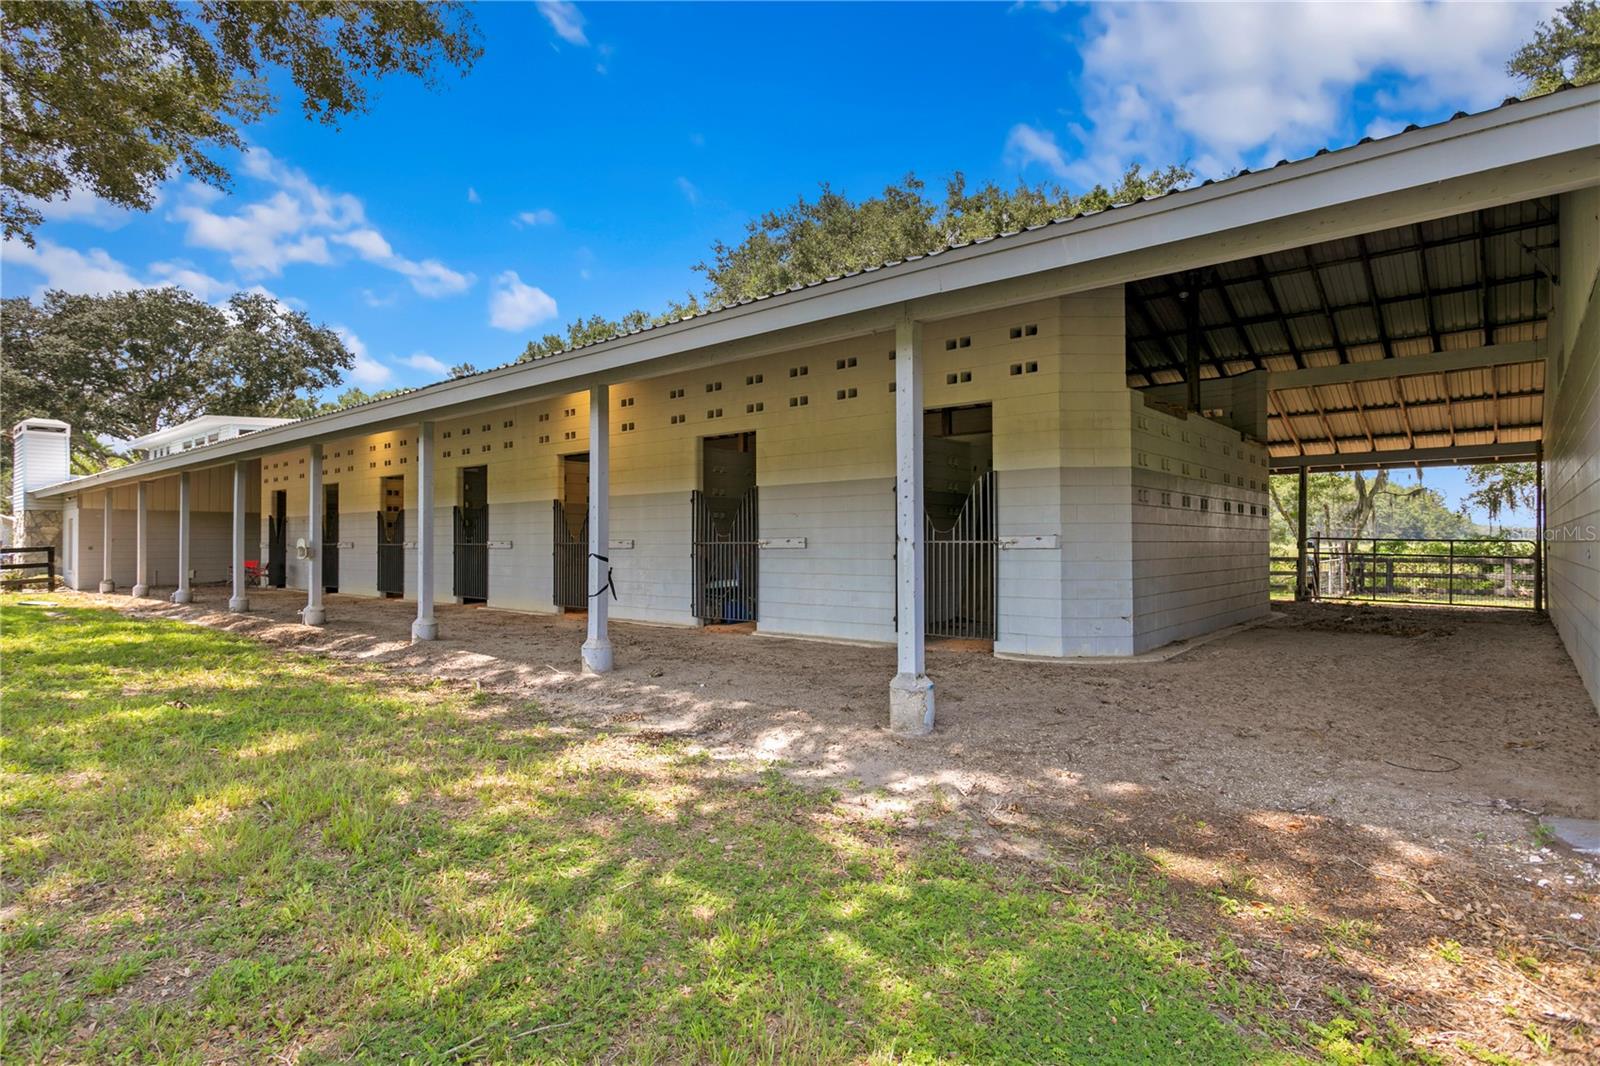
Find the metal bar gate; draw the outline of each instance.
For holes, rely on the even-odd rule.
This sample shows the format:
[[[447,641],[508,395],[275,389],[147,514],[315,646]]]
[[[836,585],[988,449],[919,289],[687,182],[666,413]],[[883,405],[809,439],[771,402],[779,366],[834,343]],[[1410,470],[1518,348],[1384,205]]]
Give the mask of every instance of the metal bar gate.
[[[697,618],[711,624],[753,621],[758,618],[759,529],[758,489],[753,487],[737,498],[709,497],[697,489],[691,496],[693,523],[693,610]]]
[[[454,594],[462,600],[488,600],[488,505],[471,508],[458,506],[453,508],[454,528]]]
[[[975,480],[958,516],[948,529],[938,530],[931,516],[925,516],[926,586],[926,636],[995,640],[998,555],[995,473],[990,470]]]
[[[557,607],[568,610],[587,610],[589,597],[588,580],[589,573],[588,520],[586,511],[578,531],[572,531],[563,502],[557,498],[554,503],[554,602]]]
[[[268,568],[268,586],[275,588],[285,588],[287,583],[287,516],[280,513],[275,513],[268,516],[269,535]]]
[[[377,516],[377,588],[380,594],[391,595],[403,595],[404,589],[405,556],[404,541],[404,512],[390,512],[378,511]]]

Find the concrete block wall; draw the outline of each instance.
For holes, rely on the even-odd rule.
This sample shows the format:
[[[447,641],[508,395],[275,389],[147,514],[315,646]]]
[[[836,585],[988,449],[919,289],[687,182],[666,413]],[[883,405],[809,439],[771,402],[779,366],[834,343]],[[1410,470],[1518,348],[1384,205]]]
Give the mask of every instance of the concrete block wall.
[[[191,475],[193,538],[191,549],[191,568],[196,585],[228,581],[231,571],[232,467],[221,467],[194,471]],[[89,592],[98,589],[103,570],[105,493],[96,492],[68,500],[63,511],[71,532],[63,537],[63,578],[69,587]],[[178,476],[174,475],[148,482],[149,581],[153,587],[169,588],[177,585]],[[137,489],[132,485],[118,488],[112,493],[113,523],[111,548],[113,580],[121,591],[131,588],[136,578],[137,525]],[[259,494],[252,488],[247,494],[246,530],[258,528]]]
[[[1245,577],[1216,575],[1234,565],[1238,545],[1217,531],[1150,519],[1135,499],[1148,485],[1134,463],[1144,402],[1126,386],[1121,286],[926,325],[924,402],[929,409],[990,404],[1001,537],[1043,539],[1044,545],[999,552],[997,653],[1041,656],[1126,654],[1221,621],[1244,609]],[[771,633],[886,642],[895,636],[893,337],[880,334],[614,386],[611,390],[611,541],[617,595],[614,618],[692,625],[691,494],[701,483],[705,437],[753,432],[764,539],[804,539],[804,547],[766,548],[760,554],[760,630]],[[453,600],[453,515],[465,467],[487,466],[490,519],[489,605],[527,611],[553,611],[553,502],[563,495],[562,456],[588,452],[588,395],[586,391],[434,423],[435,493],[423,512],[416,509],[416,427],[325,443],[322,481],[340,491],[341,593],[376,593],[376,527],[382,477],[405,478],[406,542],[416,544],[420,513],[431,523],[437,552],[434,597]],[[290,539],[317,540],[307,526],[308,453],[302,449],[265,457],[251,493],[270,507],[271,492],[285,490]],[[1196,586],[1213,591],[1173,599],[1171,574],[1139,571],[1140,565],[1178,566],[1177,530],[1203,540],[1182,550],[1205,564]],[[215,472],[223,523],[216,543],[226,573],[228,470]],[[251,556],[266,558],[265,506],[259,512]],[[303,589],[307,567],[290,557],[289,584]],[[406,551],[407,594],[414,594],[415,548]],[[1155,621],[1137,618],[1144,608],[1164,613]],[[1259,582],[1265,597],[1264,531]],[[1240,435],[1212,426],[1231,443]]]
[[[1592,188],[1563,196],[1560,211],[1560,285],[1558,291],[1558,318],[1547,366],[1544,441],[1546,469],[1547,589],[1548,611],[1593,699],[1600,708],[1600,189]]]
[[[1226,426],[1195,415],[1181,417],[1145,405],[1142,397],[1135,397],[1133,409],[1133,491],[1134,652],[1140,652],[1258,617],[1268,612],[1269,516],[1269,462],[1265,446]]]

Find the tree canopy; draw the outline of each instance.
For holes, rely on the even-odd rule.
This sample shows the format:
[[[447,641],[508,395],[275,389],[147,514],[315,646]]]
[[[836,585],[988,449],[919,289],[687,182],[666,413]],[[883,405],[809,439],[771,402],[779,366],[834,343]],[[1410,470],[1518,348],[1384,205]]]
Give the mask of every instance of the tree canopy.
[[[708,282],[704,296],[689,295],[658,313],[636,310],[615,321],[597,315],[572,321],[564,333],[552,333],[529,343],[521,357],[523,362],[699,312],[704,305],[731,304],[860,269],[998,235],[1167,192],[1188,182],[1195,175],[1187,166],[1173,165],[1146,174],[1137,164],[1127,169],[1113,189],[1100,184],[1077,196],[1054,184],[1002,186],[992,181],[970,188],[960,171],[946,181],[942,200],[929,198],[924,182],[911,173],[876,196],[857,201],[824,182],[814,200],[801,196],[792,205],[751,220],[738,244],[714,243],[710,257],[695,266]]]
[[[466,72],[481,54],[474,23],[465,5],[455,2],[391,3],[374,0],[263,3],[229,0],[116,2],[112,0],[10,0],[0,8],[0,124],[4,131],[0,169],[0,216],[5,236],[30,241],[43,216],[39,204],[86,192],[128,209],[150,210],[156,187],[180,168],[200,181],[226,189],[230,174],[215,156],[219,149],[244,147],[240,129],[275,111],[276,101],[264,82],[269,70],[283,70],[298,92],[305,116],[331,124],[368,109],[371,80],[402,72],[432,86],[442,65]]]
[[[1439,491],[1419,485],[1408,488],[1393,487],[1388,470],[1371,474],[1360,472],[1312,474],[1307,477],[1307,527],[1309,536],[1361,538],[1367,536],[1427,539],[1477,536],[1482,532],[1468,516],[1450,509]],[[1273,476],[1269,486],[1274,506],[1271,539],[1276,544],[1294,544],[1297,534],[1298,496],[1295,476]]]
[[[1507,65],[1508,72],[1524,81],[1531,96],[1551,91],[1569,81],[1577,85],[1584,85],[1600,80],[1600,0],[1571,0],[1549,21],[1541,21],[1536,28],[1534,38],[1520,47]]]
[[[0,384],[10,422],[36,416],[60,418],[73,425],[74,461],[81,470],[103,467],[113,450],[107,439],[130,439],[206,413],[298,417],[317,411],[316,394],[337,384],[354,359],[335,332],[259,293],[239,293],[217,307],[181,289],[171,287],[95,296],[49,291],[37,305],[27,296],[0,300],[0,341],[6,357],[0,364]],[[0,453],[9,480],[9,434]]]

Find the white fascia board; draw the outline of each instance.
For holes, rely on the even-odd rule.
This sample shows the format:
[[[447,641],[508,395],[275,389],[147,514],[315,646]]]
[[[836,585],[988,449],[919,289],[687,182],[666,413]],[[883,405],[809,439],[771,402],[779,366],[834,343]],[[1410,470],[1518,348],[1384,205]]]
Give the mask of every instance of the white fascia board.
[[[662,362],[685,356],[694,364],[714,363],[891,328],[901,308],[924,320],[1076,291],[1179,268],[1202,254],[1215,262],[1383,227],[1384,201],[1405,193],[1410,218],[1418,220],[1595,185],[1600,168],[1600,84],[1576,88],[1163,197],[813,285],[528,363],[517,364],[340,412],[36,490],[36,495],[55,496],[283,451],[310,441],[356,435],[552,394],[664,373]],[[1269,244],[1217,238],[1275,222]],[[1185,245],[1181,262],[1162,252]],[[1371,210],[1344,210],[1362,202]]]

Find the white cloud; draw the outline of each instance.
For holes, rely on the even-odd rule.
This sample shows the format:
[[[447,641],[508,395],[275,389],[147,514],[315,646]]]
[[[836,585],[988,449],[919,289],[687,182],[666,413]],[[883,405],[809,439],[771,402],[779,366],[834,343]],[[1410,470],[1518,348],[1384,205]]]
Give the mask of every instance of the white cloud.
[[[317,185],[302,171],[282,162],[264,149],[254,148],[245,155],[241,168],[246,174],[276,187],[269,196],[228,215],[213,210],[214,198],[194,195],[190,188],[170,214],[185,225],[187,243],[222,253],[246,277],[275,276],[291,263],[334,264],[332,246],[347,248],[363,260],[404,276],[416,292],[429,297],[456,294],[472,286],[476,279],[472,274],[455,271],[436,259],[413,260],[396,252],[388,240],[367,221],[361,199]]]
[[[559,37],[571,44],[582,46],[588,46],[589,42],[584,30],[585,18],[576,5],[568,0],[540,0],[537,6],[541,14]]]
[[[675,185],[691,206],[698,206],[701,199],[701,192],[687,177],[680,176],[675,179]]]
[[[547,208],[540,208],[532,210],[520,212],[514,220],[517,225],[531,227],[555,225],[560,221],[555,212]]]
[[[332,327],[341,340],[354,357],[354,364],[348,376],[349,381],[364,388],[380,387],[388,382],[394,375],[391,368],[370,356],[365,343],[352,331],[340,324]]]
[[[103,294],[145,287],[125,265],[102,249],[94,248],[85,253],[40,238],[35,248],[20,241],[7,239],[4,243],[0,258],[8,270],[18,267],[29,268],[44,277],[35,294],[48,289],[61,289],[72,293]]]
[[[555,317],[558,312],[555,300],[539,288],[523,283],[516,271],[505,271],[495,278],[490,300],[490,324],[496,328],[509,331],[518,331]]]
[[[1516,90],[1503,68],[1510,51],[1554,5],[1546,4],[1179,4],[1157,3],[1098,5],[1090,9],[1081,50],[1082,72],[1077,94],[1087,125],[1068,127],[1077,160],[1028,137],[1033,127],[1014,126],[1007,143],[1008,154],[1080,183],[1112,179],[1131,161],[1158,164],[1189,159],[1204,176],[1216,177],[1241,166],[1258,167],[1366,132],[1347,128],[1347,116],[1357,88],[1377,79],[1396,80],[1397,89],[1374,99],[1380,109],[1403,122],[1426,112],[1489,107]]]
[[[1019,123],[1012,128],[1006,141],[1005,156],[1008,165],[1024,168],[1035,163],[1043,165],[1058,177],[1064,177],[1068,169],[1066,159],[1054,133]]]
[[[406,365],[412,368],[441,377],[449,376],[451,368],[440,360],[424,352],[417,352],[401,360]]]
[[[46,201],[31,197],[27,198],[29,205],[39,211],[48,223],[82,223],[109,230],[118,228],[127,222],[133,214],[131,210],[117,206],[97,196],[92,190],[80,185],[74,185],[63,199]]]
[[[232,282],[218,279],[197,269],[190,262],[180,261],[161,261],[150,264],[150,273],[163,285],[175,285],[191,291],[200,298],[209,302],[220,300],[239,291],[239,286]]]
[[[377,230],[368,227],[334,235],[331,240],[351,249],[364,260],[394,271],[407,278],[413,289],[422,295],[433,297],[458,293],[470,287],[476,280],[474,275],[457,272],[435,259],[415,261],[396,254],[390,244]]]
[[[481,203],[481,199],[476,189],[469,186],[466,196],[467,202],[473,204]]]

